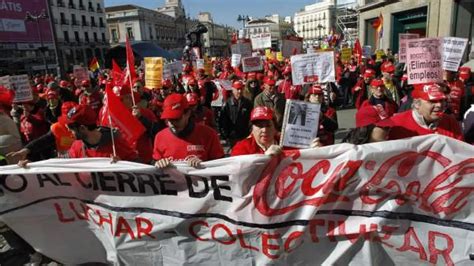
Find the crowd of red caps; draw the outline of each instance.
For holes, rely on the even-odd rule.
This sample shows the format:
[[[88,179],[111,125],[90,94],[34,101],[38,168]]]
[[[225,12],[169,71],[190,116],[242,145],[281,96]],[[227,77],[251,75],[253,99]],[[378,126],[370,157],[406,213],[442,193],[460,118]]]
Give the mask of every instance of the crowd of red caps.
[[[121,159],[149,163],[165,159],[171,162],[196,158],[202,161],[219,158],[225,156],[220,140],[226,140],[233,152],[225,152],[234,155],[245,153],[264,153],[270,146],[278,144],[286,100],[291,99],[321,104],[321,112],[316,146],[334,145],[337,123],[337,108],[355,107],[357,111],[355,119],[357,128],[374,128],[369,140],[376,141],[436,133],[473,143],[472,130],[468,125],[463,135],[460,125],[473,100],[473,89],[470,68],[460,67],[458,73],[445,71],[445,83],[408,85],[406,72],[396,58],[389,53],[377,62],[372,58],[359,59],[355,57],[344,63],[336,52],[336,83],[319,83],[316,77],[312,84],[293,85],[290,61],[264,60],[264,71],[245,73],[240,66],[232,67],[229,58],[218,58],[212,61],[212,73],[207,73],[202,69],[194,69],[191,63],[184,63],[182,74],[162,81],[162,88],[145,88],[142,72],[131,82],[124,82],[111,70],[103,69],[96,79],[77,81],[71,73],[65,80],[57,80],[53,75],[35,76],[32,80],[33,100],[25,102],[13,102],[13,88],[0,87],[0,113],[7,130],[0,130],[0,135],[13,135],[1,144],[0,154],[10,162],[29,160],[41,160],[54,157],[107,157],[111,155]],[[229,80],[233,90],[223,90],[218,80]],[[269,133],[262,133],[262,128],[275,128]],[[222,104],[216,107],[212,102],[221,100]]]

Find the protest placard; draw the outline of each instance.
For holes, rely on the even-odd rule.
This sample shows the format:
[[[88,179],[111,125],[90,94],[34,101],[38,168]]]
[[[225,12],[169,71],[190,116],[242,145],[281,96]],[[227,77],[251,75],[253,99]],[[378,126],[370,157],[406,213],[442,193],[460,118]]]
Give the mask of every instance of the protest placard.
[[[282,40],[282,45],[281,50],[284,58],[289,58],[293,55],[300,54],[302,53],[303,45],[303,38],[295,37],[293,35]]]
[[[241,57],[247,57],[252,56],[252,45],[250,41],[250,40],[245,41],[241,40],[239,40],[239,42],[231,45],[231,50],[232,54],[239,54],[243,56]]]
[[[196,62],[196,69],[205,69],[205,60],[203,59],[197,59]]]
[[[282,52],[280,52],[280,51],[276,53],[276,57],[277,61],[282,62],[284,61],[284,58]]]
[[[351,58],[352,54],[352,49],[350,48],[342,48],[341,51],[341,55],[340,57],[342,62],[349,62]]]
[[[267,48],[271,48],[271,33],[260,33],[258,34],[252,34],[251,37],[252,49],[255,50],[263,49]]]
[[[14,102],[22,102],[29,101],[33,100],[33,95],[31,87],[29,80],[28,75],[25,74],[21,75],[10,76],[10,79],[11,89],[14,89],[15,93],[15,97],[13,101]]]
[[[446,70],[457,72],[460,64],[464,55],[467,46],[468,40],[464,38],[452,37],[442,37],[443,45],[443,69]]]
[[[416,84],[430,82],[443,82],[442,55],[442,41],[438,38],[422,38],[420,39],[411,39],[407,40],[407,64],[408,84]]]
[[[308,102],[293,100],[287,100],[284,114],[282,131],[280,141],[280,145],[285,147],[304,148],[309,148],[312,141],[316,138],[319,126],[320,109],[321,105],[319,104],[313,104]]]
[[[146,57],[144,58],[145,66],[145,87],[152,89],[158,88],[162,88],[163,70],[163,58],[159,57]]]
[[[247,155],[202,162],[202,169],[191,168],[183,162],[173,161],[174,166],[158,171],[154,166],[122,161],[113,164],[106,158],[59,159],[30,163],[28,170],[15,165],[0,167],[2,200],[0,204],[0,219],[36,250],[64,265],[74,265],[91,262],[116,265],[222,265],[292,265],[467,265],[474,241],[471,236],[474,226],[474,199],[473,146],[445,136],[433,135],[361,145],[341,144],[313,149],[286,151],[279,156]]]
[[[76,86],[79,87],[82,81],[85,80],[89,80],[90,78],[88,72],[88,71],[86,68],[79,65],[74,65],[73,68],[73,76],[76,78],[75,83]]]
[[[399,62],[402,63],[406,63],[406,54],[407,40],[411,39],[415,39],[419,38],[419,34],[409,33],[400,33],[399,36]]]
[[[242,56],[239,54],[232,54],[231,61],[231,65],[232,67],[236,67],[240,66],[241,62],[240,64],[241,58]]]
[[[291,61],[292,75],[293,85],[301,85],[315,82],[317,81],[322,83],[327,82],[334,82],[335,78],[334,51],[322,51],[317,53],[297,55],[291,57]]]
[[[259,71],[263,70],[263,63],[260,56],[255,56],[257,57],[247,57],[242,59],[242,62],[243,72],[252,72]]]
[[[363,56],[367,58],[371,58],[372,54],[372,47],[369,45],[365,45],[362,47],[363,51]]]
[[[376,51],[376,61],[378,62],[382,61],[382,57],[386,55],[385,54],[384,50],[380,49]]]
[[[204,59],[204,66],[205,74],[207,75],[211,75],[212,73],[212,63],[208,56],[205,56]]]
[[[231,81],[222,79],[215,79],[213,81],[216,86],[217,90],[218,91],[214,92],[213,99],[211,103],[211,106],[216,107],[222,107],[224,103],[224,94],[232,90],[232,85]]]

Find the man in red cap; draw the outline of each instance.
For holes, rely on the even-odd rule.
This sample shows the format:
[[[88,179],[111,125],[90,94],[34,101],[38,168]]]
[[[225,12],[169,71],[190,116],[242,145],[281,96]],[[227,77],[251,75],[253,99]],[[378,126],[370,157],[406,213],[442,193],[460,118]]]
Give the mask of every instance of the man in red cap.
[[[245,87],[242,95],[253,103],[255,99],[256,96],[261,93],[260,84],[259,79],[258,81],[257,75],[262,73],[250,72],[247,76],[245,84]]]
[[[277,122],[276,127],[279,131],[281,128],[282,122],[286,101],[283,95],[277,92],[275,85],[275,80],[270,78],[266,77],[264,79],[263,92],[256,96],[254,103],[254,108],[260,106],[265,106],[273,109],[275,113],[276,121]]]
[[[373,78],[375,78],[375,70],[368,68],[367,68],[364,73],[362,77],[357,81],[356,85],[352,88],[352,92],[353,96],[355,99],[355,106],[358,110],[362,104],[368,97],[368,87]]]
[[[81,87],[82,93],[79,97],[79,104],[84,105],[88,105],[98,114],[102,106],[102,102],[103,96],[102,94],[96,87],[92,86],[89,80],[83,80],[81,83]]]
[[[112,157],[113,162],[118,159],[130,161],[135,161],[139,158],[137,152],[130,149],[128,144],[119,134],[106,127],[97,127],[97,114],[89,105],[79,105],[69,110],[69,111],[64,118],[64,122],[73,133],[75,140],[68,152],[70,158],[106,157]],[[114,148],[116,153],[114,154]]]
[[[191,117],[191,111],[184,95],[178,94],[171,94],[164,101],[161,118],[165,120],[168,127],[156,134],[154,144],[153,157],[156,161],[155,166],[159,168],[163,168],[168,167],[173,161],[183,161],[194,167],[199,167],[200,162],[221,158],[225,155],[216,131],[209,127],[204,125],[195,123]]]
[[[273,145],[278,145],[279,139],[278,135],[278,131],[276,127],[276,118],[272,109],[264,106],[260,106],[253,109],[250,116],[250,120],[252,124],[251,134],[246,138],[236,143],[231,152],[231,156],[243,155],[252,154],[263,154]]]
[[[368,100],[364,101],[361,106],[358,110],[356,114],[356,127],[363,127],[380,121],[390,117],[397,111],[398,107],[391,99],[386,96],[385,91],[385,86],[383,81],[379,79],[373,79],[370,84],[371,95]]]
[[[284,79],[278,86],[278,92],[284,95],[286,99],[292,99],[301,100],[302,96],[301,94],[302,92],[302,86],[300,85],[293,85],[292,80],[292,73],[291,68],[290,66],[286,66],[282,73]]]
[[[244,86],[241,81],[235,81],[232,85],[232,96],[227,99],[221,111],[219,119],[219,124],[222,135],[223,138],[229,141],[230,145],[233,146],[235,142],[244,138],[248,136],[249,132],[250,113],[252,109],[253,105],[251,101],[243,96],[243,92]]]
[[[425,83],[423,84],[416,84],[412,95],[414,99],[413,104],[413,109],[409,110],[377,123],[371,135],[373,141],[379,141],[387,139],[392,140],[430,134],[439,134],[455,138],[459,140],[463,139],[460,125],[452,115],[445,114],[446,104],[447,98],[439,85],[431,83]]]
[[[61,114],[61,107],[62,103],[59,97],[59,95],[57,91],[53,89],[48,89],[45,94],[45,97],[47,101],[47,105],[45,111],[45,117],[46,121],[50,124],[56,123]]]

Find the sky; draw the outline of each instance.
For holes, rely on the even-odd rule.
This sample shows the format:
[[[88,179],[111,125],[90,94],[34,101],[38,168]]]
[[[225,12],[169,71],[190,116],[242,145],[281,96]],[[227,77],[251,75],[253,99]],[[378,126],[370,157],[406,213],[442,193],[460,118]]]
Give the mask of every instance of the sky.
[[[195,18],[199,12],[210,12],[214,21],[214,23],[228,25],[237,28],[242,27],[242,22],[238,22],[237,18],[239,14],[243,15],[247,15],[251,17],[263,17],[267,15],[276,14],[283,16],[294,16],[294,13],[307,5],[317,2],[317,0],[182,0],[186,12],[188,16]],[[132,4],[150,9],[154,9],[158,7],[164,6],[165,0],[135,0],[135,3],[131,0],[105,0],[105,7],[126,4]]]

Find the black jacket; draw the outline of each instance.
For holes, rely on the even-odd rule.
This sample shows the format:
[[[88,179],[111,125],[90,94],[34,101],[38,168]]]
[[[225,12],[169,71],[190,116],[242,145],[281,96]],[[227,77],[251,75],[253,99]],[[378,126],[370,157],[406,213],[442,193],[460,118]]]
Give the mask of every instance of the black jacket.
[[[241,97],[239,101],[235,101],[234,97],[230,97],[224,104],[220,114],[219,120],[219,124],[222,134],[225,139],[243,139],[249,135],[249,129],[250,115],[253,105],[251,101],[245,97]]]

